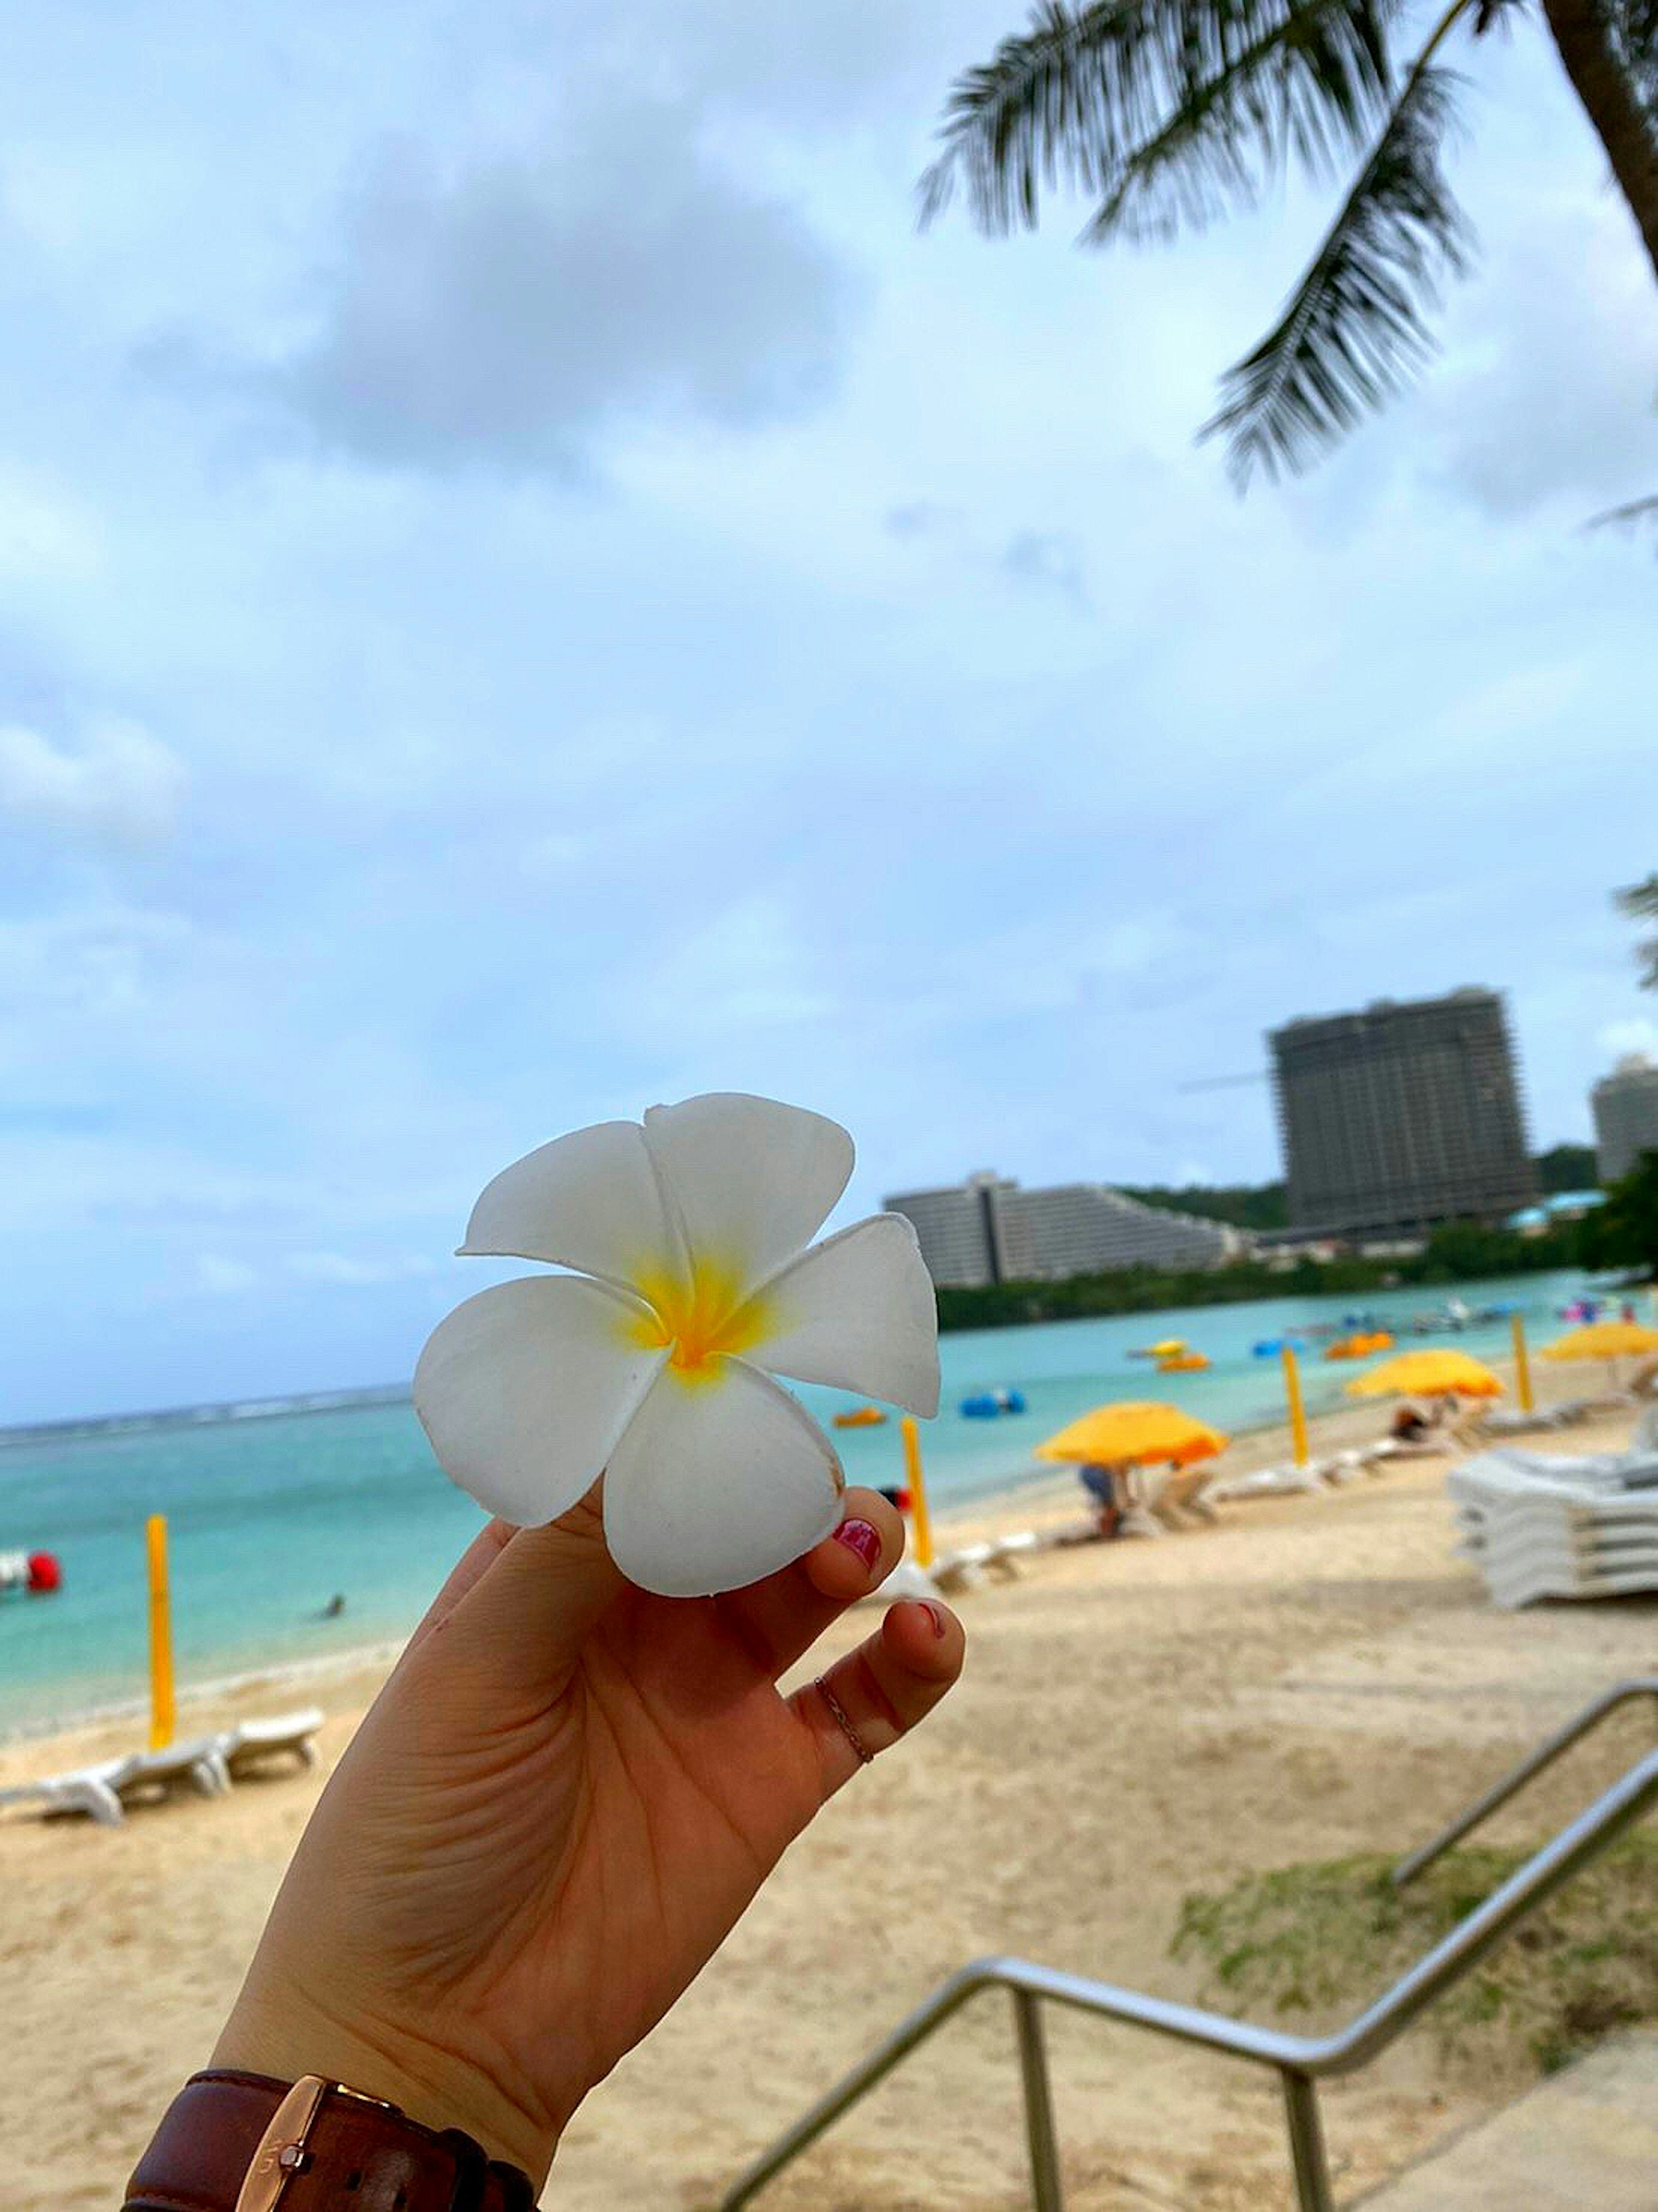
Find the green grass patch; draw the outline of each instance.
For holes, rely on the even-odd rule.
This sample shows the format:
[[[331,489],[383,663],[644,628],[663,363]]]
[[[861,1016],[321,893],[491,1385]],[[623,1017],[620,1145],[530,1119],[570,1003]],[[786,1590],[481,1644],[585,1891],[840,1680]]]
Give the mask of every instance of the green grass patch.
[[[1292,1866],[1244,1878],[1221,1893],[1187,1898],[1171,1948],[1175,1956],[1201,1961],[1209,1976],[1204,2001],[1232,2014],[1321,2031],[1339,2024],[1379,1995],[1522,1864],[1526,1854],[1475,1847],[1452,1852],[1400,1893],[1388,1881],[1393,1861],[1375,1854]],[[1636,1831],[1578,1873],[1430,2008],[1421,2023],[1446,2059],[1481,2064],[1523,2056],[1540,2071],[1553,2071],[1616,2027],[1658,2018],[1658,1837]]]

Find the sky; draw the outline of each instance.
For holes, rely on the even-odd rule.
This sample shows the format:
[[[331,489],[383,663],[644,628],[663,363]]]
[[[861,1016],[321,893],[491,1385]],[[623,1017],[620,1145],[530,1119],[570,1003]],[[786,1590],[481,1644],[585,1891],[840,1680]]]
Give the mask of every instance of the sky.
[[[1536,1143],[1588,1138],[1587,1089],[1620,1051],[1658,1043],[1612,890],[1658,867],[1651,684],[1658,570],[1650,549],[1583,520],[1658,484],[1658,303],[1595,145],[1534,26],[1458,55],[1471,78],[1452,175],[1482,240],[1479,272],[1448,301],[1433,373],[1317,472],[1239,501],[1193,429],[1304,264],[1327,200],[1297,185],[1258,214],[1161,252],[1079,252],[1082,207],[1052,210],[1037,236],[987,243],[959,213],[919,234],[913,193],[949,80],[1019,20],[1007,4],[624,0],[586,23],[531,0],[459,5],[17,0],[0,102],[0,1423],[397,1379],[440,1313],[487,1278],[452,1255],[476,1192],[506,1162],[563,1130],[708,1089],[756,1090],[835,1115],[860,1153],[841,1218],[987,1165],[1025,1180],[1266,1180],[1278,1169],[1266,1085],[1187,1086],[1265,1067],[1264,1031],[1286,1018],[1479,982],[1509,994]]]

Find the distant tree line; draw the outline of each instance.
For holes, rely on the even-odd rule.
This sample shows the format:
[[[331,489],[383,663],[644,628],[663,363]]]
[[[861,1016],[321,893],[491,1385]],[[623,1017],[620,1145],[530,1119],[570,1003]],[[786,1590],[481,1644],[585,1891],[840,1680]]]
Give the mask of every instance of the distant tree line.
[[[1289,1226],[1285,1186],[1279,1181],[1256,1185],[1118,1186],[1127,1195],[1152,1206],[1181,1212],[1259,1233]],[[1558,1144],[1534,1156],[1533,1164],[1540,1193],[1544,1196],[1598,1187],[1598,1175],[1594,1149],[1588,1145]]]
[[[1435,1288],[1479,1279],[1576,1267],[1658,1277],[1658,1153],[1647,1153],[1637,1171],[1611,1190],[1605,1204],[1576,1222],[1563,1222],[1530,1236],[1473,1221],[1452,1222],[1436,1228],[1418,1255],[1383,1260],[1344,1255],[1325,1262],[1302,1255],[1286,1270],[1253,1259],[1209,1271],[1174,1271],[1133,1267],[1050,1281],[1012,1282],[973,1288],[940,1287],[937,1294],[941,1329],[949,1330],[1161,1310],[1299,1294],[1351,1294],[1415,1285]]]
[[[1289,1225],[1285,1188],[1281,1181],[1259,1185],[1190,1186],[1117,1186],[1126,1195],[1157,1207],[1177,1211],[1254,1231],[1278,1230]]]
[[[1658,1279],[1658,1152],[1647,1151],[1631,1174],[1611,1188],[1604,1205],[1586,1217],[1579,1227],[1579,1257],[1581,1264],[1594,1269],[1619,1268],[1637,1270],[1648,1279]]]

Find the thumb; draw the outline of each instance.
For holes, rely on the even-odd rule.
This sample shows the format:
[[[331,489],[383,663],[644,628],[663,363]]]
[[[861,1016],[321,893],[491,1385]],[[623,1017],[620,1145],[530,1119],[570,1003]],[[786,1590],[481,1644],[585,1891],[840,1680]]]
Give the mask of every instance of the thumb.
[[[474,1692],[497,1713],[518,1697],[556,1695],[576,1663],[593,1627],[627,1584],[604,1545],[598,1483],[586,1497],[556,1521],[539,1528],[514,1529],[452,1612],[434,1626],[422,1648],[449,1678],[448,1691]]]

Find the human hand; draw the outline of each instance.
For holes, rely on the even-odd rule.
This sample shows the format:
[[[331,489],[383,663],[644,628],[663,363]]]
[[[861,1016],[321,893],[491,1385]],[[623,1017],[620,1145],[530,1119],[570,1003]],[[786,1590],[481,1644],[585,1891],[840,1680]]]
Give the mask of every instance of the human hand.
[[[554,1525],[525,1531],[492,1522],[458,1564],[342,1759],[308,1825],[212,2063],[289,2078],[316,2072],[395,2102],[431,2127],[459,2126],[541,2183],[580,2099],[660,2019],[713,1954],[786,1849],[860,1764],[835,1704],[872,1755],[887,1748],[932,1710],[960,1674],[964,1637],[953,1614],[931,1601],[895,1604],[877,1631],[815,1682],[784,1699],[774,1686],[847,1605],[878,1583],[902,1551],[902,1522],[878,1492],[847,1492],[841,1528],[799,1561],[749,1588],[706,1600],[663,1600],[627,1584],[604,1548],[597,1491]]]

